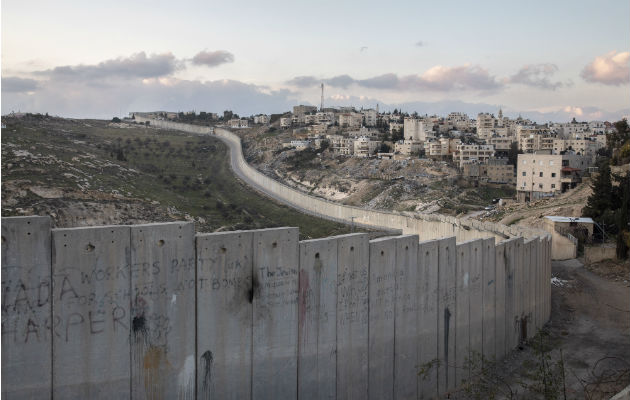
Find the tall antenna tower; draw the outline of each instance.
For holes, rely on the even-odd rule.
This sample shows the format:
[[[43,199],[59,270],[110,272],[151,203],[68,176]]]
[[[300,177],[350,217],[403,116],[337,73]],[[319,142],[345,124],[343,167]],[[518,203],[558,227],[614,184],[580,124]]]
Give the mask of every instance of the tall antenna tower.
[[[324,98],[324,85],[325,84],[321,83],[321,96],[320,111],[323,112]]]

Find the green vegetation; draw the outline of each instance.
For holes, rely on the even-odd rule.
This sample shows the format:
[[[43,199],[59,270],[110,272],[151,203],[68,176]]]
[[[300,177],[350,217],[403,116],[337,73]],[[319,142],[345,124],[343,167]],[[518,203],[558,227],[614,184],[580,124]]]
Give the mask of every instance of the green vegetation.
[[[7,127],[3,129],[2,162],[3,200],[6,185],[18,181],[27,181],[31,184],[60,189],[66,193],[80,191],[86,199],[104,193],[120,193],[127,199],[142,200],[148,209],[165,208],[176,209],[180,220],[185,213],[199,220],[197,230],[208,232],[217,230],[250,229],[279,226],[299,226],[303,238],[319,237],[350,232],[349,227],[303,214],[261,196],[236,179],[229,167],[227,146],[212,137],[187,135],[179,132],[152,129],[139,126],[125,129],[110,127],[107,121],[54,119],[50,118],[2,118]],[[28,207],[36,203],[59,201],[57,199],[43,199],[33,194],[32,198],[22,197],[20,207]],[[18,158],[15,151],[21,149],[35,156]],[[4,215],[18,214],[3,204]],[[7,168],[7,164],[20,162],[20,168]],[[47,168],[40,168],[41,161],[46,160]],[[81,179],[81,188],[77,187],[77,177]]]

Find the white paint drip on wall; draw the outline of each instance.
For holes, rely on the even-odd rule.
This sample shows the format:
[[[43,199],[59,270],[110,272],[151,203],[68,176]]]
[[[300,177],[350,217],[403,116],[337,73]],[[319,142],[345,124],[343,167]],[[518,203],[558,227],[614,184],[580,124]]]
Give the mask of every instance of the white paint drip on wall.
[[[185,361],[183,367],[178,375],[178,393],[179,391],[178,399],[190,399],[190,400],[194,399],[194,394],[195,390],[194,386],[195,364],[194,356],[192,355],[187,356]]]

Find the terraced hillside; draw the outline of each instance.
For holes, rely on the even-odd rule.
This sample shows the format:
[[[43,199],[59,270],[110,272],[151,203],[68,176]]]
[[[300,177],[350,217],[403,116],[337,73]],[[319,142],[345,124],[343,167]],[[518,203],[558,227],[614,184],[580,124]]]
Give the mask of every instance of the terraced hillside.
[[[198,231],[211,232],[221,230],[248,229],[288,225],[300,227],[303,238],[320,237],[349,232],[347,226],[305,215],[273,202],[248,188],[236,179],[229,168],[227,147],[215,138],[198,136],[134,125],[96,120],[77,120],[56,118],[39,115],[26,115],[21,117],[3,117],[2,122],[6,127],[2,131],[2,215],[50,215],[57,227],[154,222],[186,219],[196,221]]]

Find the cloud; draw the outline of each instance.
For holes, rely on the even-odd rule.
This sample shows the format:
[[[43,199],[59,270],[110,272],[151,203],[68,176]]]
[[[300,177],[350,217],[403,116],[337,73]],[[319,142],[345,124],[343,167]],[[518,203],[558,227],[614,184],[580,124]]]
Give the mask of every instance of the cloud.
[[[363,46],[361,47],[360,48],[360,52],[363,52],[367,50],[368,48],[367,46]]]
[[[342,75],[336,76],[335,77],[328,79],[324,80],[324,83],[331,86],[336,87],[346,88],[355,82],[353,78],[346,74]]]
[[[182,67],[172,53],[154,54],[147,56],[144,52],[140,52],[127,57],[121,57],[104,61],[94,65],[59,66],[52,69],[36,72],[35,74],[49,77],[56,80],[70,80],[95,81],[112,78],[127,79],[150,78],[170,75]]]
[[[196,80],[184,80],[171,77],[159,77],[140,80],[113,81],[109,86],[97,87],[85,81],[51,80],[40,81],[36,95],[29,95],[23,92],[7,92],[3,84],[2,91],[2,113],[16,111],[49,113],[66,117],[110,119],[114,116],[122,116],[131,111],[164,110],[183,111],[194,110],[198,111],[219,112],[230,109],[241,115],[281,112],[288,110],[295,104],[295,94],[287,90],[271,90],[265,87],[233,80],[200,81]]]
[[[629,65],[630,59],[630,52],[620,52],[612,51],[604,55],[596,57],[592,62],[585,66],[580,75],[586,82],[599,83],[610,85],[620,85],[630,82],[630,69]]]
[[[2,77],[1,81],[2,85],[2,92],[31,92],[36,90],[39,84],[37,80],[27,78],[11,77]]]
[[[354,84],[358,86],[371,89],[405,91],[422,91],[426,90],[443,92],[457,90],[491,91],[500,89],[504,86],[486,70],[478,66],[464,65],[455,67],[436,66],[428,70],[421,75],[415,75],[399,76],[393,73],[388,73],[365,79],[355,79],[348,75],[341,75],[321,81],[328,85],[335,87],[346,88]],[[314,82],[320,82],[313,76],[300,76],[287,82],[292,85],[300,87],[309,86]]]
[[[558,81],[553,83],[550,79],[558,70],[558,68],[555,64],[547,63],[542,64],[526,65],[519,70],[516,74],[506,79],[506,82],[511,83],[523,84],[524,85],[549,90],[555,90],[566,85],[563,83]]]
[[[318,85],[320,82],[315,77],[311,76],[299,76],[287,81],[287,84],[297,87],[309,87]]]
[[[422,47],[426,45],[427,44],[423,41],[417,41],[415,44],[416,47]]]
[[[222,50],[218,50],[216,51],[202,51],[196,54],[192,59],[192,63],[195,65],[203,65],[209,67],[215,67],[226,63],[230,63],[234,62],[234,55],[228,51]]]

